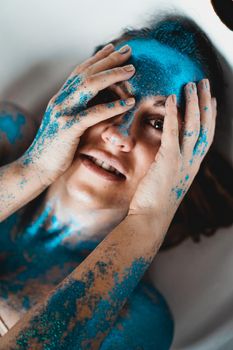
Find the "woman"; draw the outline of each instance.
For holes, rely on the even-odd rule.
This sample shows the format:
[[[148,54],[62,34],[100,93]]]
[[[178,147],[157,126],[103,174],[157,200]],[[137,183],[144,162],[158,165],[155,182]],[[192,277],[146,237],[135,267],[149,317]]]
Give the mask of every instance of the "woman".
[[[9,329],[21,319],[2,339],[1,349],[85,349],[89,348],[114,349],[169,349],[172,339],[173,325],[167,306],[161,295],[146,282],[139,282],[159,248],[180,203],[191,184],[213,140],[215,126],[216,104],[211,95],[208,78],[213,78],[198,57],[190,58],[199,43],[191,23],[177,18],[160,22],[149,32],[141,30],[142,37],[137,33],[128,32],[114,43],[116,50],[110,45],[76,68],[62,88],[50,101],[35,139],[20,158],[1,169],[2,219],[8,218],[1,223],[3,272],[1,315],[4,323],[7,317],[11,319]],[[18,210],[49,186],[48,190],[32,203]],[[172,38],[175,33],[186,33],[186,43],[178,37]],[[197,89],[195,84],[188,81],[200,81]],[[132,62],[134,66],[119,67]],[[186,105],[182,93],[184,84]]]

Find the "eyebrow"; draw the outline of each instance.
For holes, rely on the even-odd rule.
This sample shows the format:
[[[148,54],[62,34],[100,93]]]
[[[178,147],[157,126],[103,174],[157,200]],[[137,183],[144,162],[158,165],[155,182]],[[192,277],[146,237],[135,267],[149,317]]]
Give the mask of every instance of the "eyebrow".
[[[153,104],[153,106],[157,107],[160,106],[165,106],[166,99],[162,99],[155,101]]]

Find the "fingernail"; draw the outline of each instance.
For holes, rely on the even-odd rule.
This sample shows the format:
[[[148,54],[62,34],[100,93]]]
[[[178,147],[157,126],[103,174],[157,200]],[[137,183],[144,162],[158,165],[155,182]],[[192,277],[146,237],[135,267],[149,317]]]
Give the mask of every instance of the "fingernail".
[[[195,93],[197,92],[197,88],[195,83],[192,83],[192,88]]]
[[[174,93],[172,96],[172,100],[173,104],[175,104],[176,106],[177,100],[176,96]]]
[[[106,45],[102,50],[107,51],[115,47],[114,46],[112,43],[110,43]]]
[[[131,64],[129,65],[124,66],[124,70],[126,70],[128,72],[136,70],[135,69],[135,67]]]
[[[121,54],[124,54],[128,52],[130,49],[129,45],[126,45],[124,46],[117,51]]]
[[[193,83],[189,82],[191,83],[186,84],[185,89],[186,95],[187,93],[192,94],[193,92]]]
[[[135,103],[135,99],[131,97],[132,98],[129,98],[124,102],[128,105],[133,105]]]
[[[206,89],[210,90],[210,86],[209,81],[208,79],[205,79],[205,85]]]

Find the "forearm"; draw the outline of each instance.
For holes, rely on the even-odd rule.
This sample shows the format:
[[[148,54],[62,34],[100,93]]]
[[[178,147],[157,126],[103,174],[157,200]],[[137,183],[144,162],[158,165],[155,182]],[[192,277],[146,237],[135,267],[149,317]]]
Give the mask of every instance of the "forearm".
[[[83,262],[80,266],[73,271],[42,303],[32,310],[11,330],[3,337],[0,349],[29,349],[31,344],[36,348],[40,348],[41,344],[45,343],[49,345],[50,349],[98,349],[100,344],[111,328],[125,302],[136,286],[151,262],[163,240],[164,234],[164,227],[156,224],[151,220],[145,220],[143,216],[127,216]]]
[[[19,209],[29,202],[41,193],[46,187],[40,180],[39,172],[37,172],[34,164],[24,165],[22,158],[15,161],[0,168],[0,222],[2,221]]]

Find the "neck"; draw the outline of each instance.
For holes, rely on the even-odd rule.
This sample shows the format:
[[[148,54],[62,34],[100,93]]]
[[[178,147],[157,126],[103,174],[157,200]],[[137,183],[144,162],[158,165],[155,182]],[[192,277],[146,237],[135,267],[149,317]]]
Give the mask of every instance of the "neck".
[[[111,208],[111,209],[99,209],[90,208],[81,200],[73,199],[61,191],[57,191],[57,186],[51,186],[47,191],[43,200],[36,212],[32,223],[29,229],[32,235],[36,235],[39,231],[51,236],[53,238],[50,243],[50,247],[54,248],[59,245],[63,245],[68,246],[73,249],[76,248],[93,248],[124,219],[126,213],[122,213],[122,209]]]

